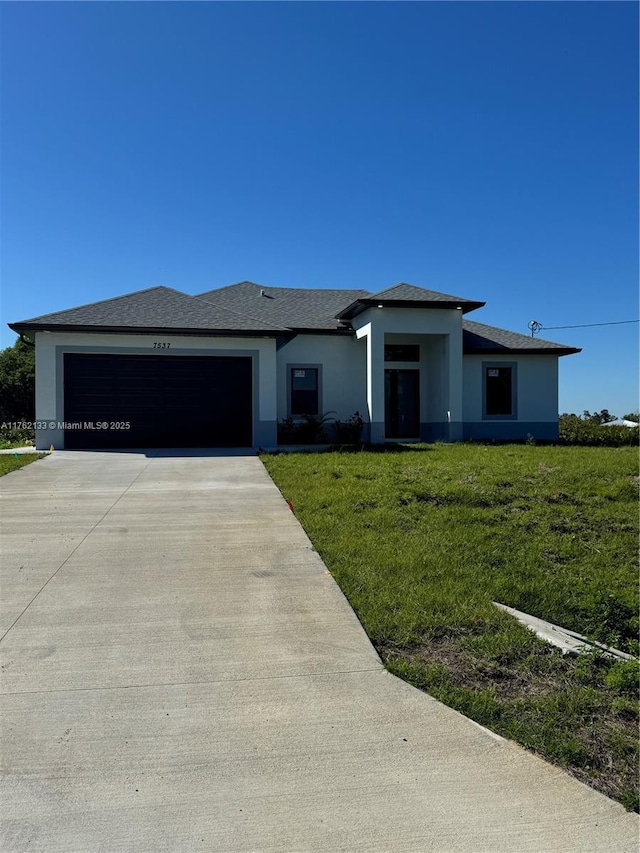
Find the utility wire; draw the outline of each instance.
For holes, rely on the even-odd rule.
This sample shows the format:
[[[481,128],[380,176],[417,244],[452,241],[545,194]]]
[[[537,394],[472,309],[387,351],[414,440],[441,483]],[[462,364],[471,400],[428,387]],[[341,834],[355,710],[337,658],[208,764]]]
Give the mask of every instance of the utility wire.
[[[618,321],[605,322],[603,323],[583,324],[551,327],[542,325],[541,328],[546,329],[562,329],[577,328],[598,326],[602,326],[623,324],[636,323],[640,322],[639,318],[634,320]]]
[[[567,329],[614,325],[637,323],[640,322],[640,320],[614,321],[599,323],[558,326],[545,326],[536,320],[532,320],[527,324],[531,332],[531,336],[533,337],[541,330]]]

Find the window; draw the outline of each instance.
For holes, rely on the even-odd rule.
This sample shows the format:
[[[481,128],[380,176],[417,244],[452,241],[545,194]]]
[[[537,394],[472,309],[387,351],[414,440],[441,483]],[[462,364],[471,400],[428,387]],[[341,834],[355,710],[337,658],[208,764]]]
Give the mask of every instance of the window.
[[[514,389],[515,367],[511,365],[484,365],[485,416],[494,417],[515,417],[515,398]]]
[[[311,414],[315,415],[319,414],[318,372],[318,368],[304,368],[290,367],[290,411],[291,415]]]
[[[384,358],[385,362],[391,361],[396,362],[419,362],[420,358],[418,344],[385,344],[384,349]]]

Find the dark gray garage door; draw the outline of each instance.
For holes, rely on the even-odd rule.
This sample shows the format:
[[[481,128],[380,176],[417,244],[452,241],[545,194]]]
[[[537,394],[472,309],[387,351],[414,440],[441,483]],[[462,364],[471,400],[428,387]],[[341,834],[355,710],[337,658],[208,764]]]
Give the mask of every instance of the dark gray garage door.
[[[198,357],[92,354],[68,354],[64,354],[64,411],[66,448],[186,447],[252,446],[252,360],[248,357]]]

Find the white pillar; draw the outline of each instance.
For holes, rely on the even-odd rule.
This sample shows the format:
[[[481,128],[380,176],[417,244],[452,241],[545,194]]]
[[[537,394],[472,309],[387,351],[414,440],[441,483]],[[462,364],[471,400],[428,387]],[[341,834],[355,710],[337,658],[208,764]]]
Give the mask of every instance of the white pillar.
[[[358,339],[366,337],[367,355],[367,371],[366,384],[367,406],[370,425],[370,431],[369,440],[373,443],[380,443],[384,440],[385,430],[385,393],[384,370],[384,332],[374,328],[372,323],[368,323],[357,330],[356,335]]]
[[[463,437],[463,353],[462,330],[461,326],[447,336],[447,360],[448,408],[449,433],[448,437],[449,441],[460,441]]]
[[[367,338],[367,398],[370,422],[370,442],[379,443],[383,441],[385,436],[385,389],[384,366],[384,333],[374,328],[370,323]]]

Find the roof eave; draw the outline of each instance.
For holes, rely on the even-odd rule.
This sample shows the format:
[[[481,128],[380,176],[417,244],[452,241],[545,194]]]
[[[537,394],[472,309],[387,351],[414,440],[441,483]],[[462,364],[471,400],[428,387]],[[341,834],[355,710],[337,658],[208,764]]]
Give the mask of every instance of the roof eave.
[[[311,327],[302,327],[290,326],[290,331],[296,334],[332,335],[338,335],[342,336],[355,334],[352,326],[332,327],[321,327],[317,328]]]
[[[513,348],[498,345],[494,347],[476,348],[463,347],[463,354],[486,355],[508,354],[509,355],[527,354],[546,355],[555,355],[562,356],[580,353],[583,349],[568,347],[531,347]]]
[[[446,301],[425,300],[361,299],[352,303],[336,315],[336,319],[345,320],[351,319],[370,307],[392,307],[438,309],[462,309],[462,315],[486,306],[486,302],[464,300]]]
[[[9,327],[18,334],[32,332],[47,332],[109,334],[159,334],[185,336],[246,337],[275,337],[286,333],[290,330],[284,328],[280,329],[276,328],[248,330],[228,329],[210,329],[182,327],[178,328],[172,327],[97,326],[93,325],[65,324],[36,324],[8,323]]]

